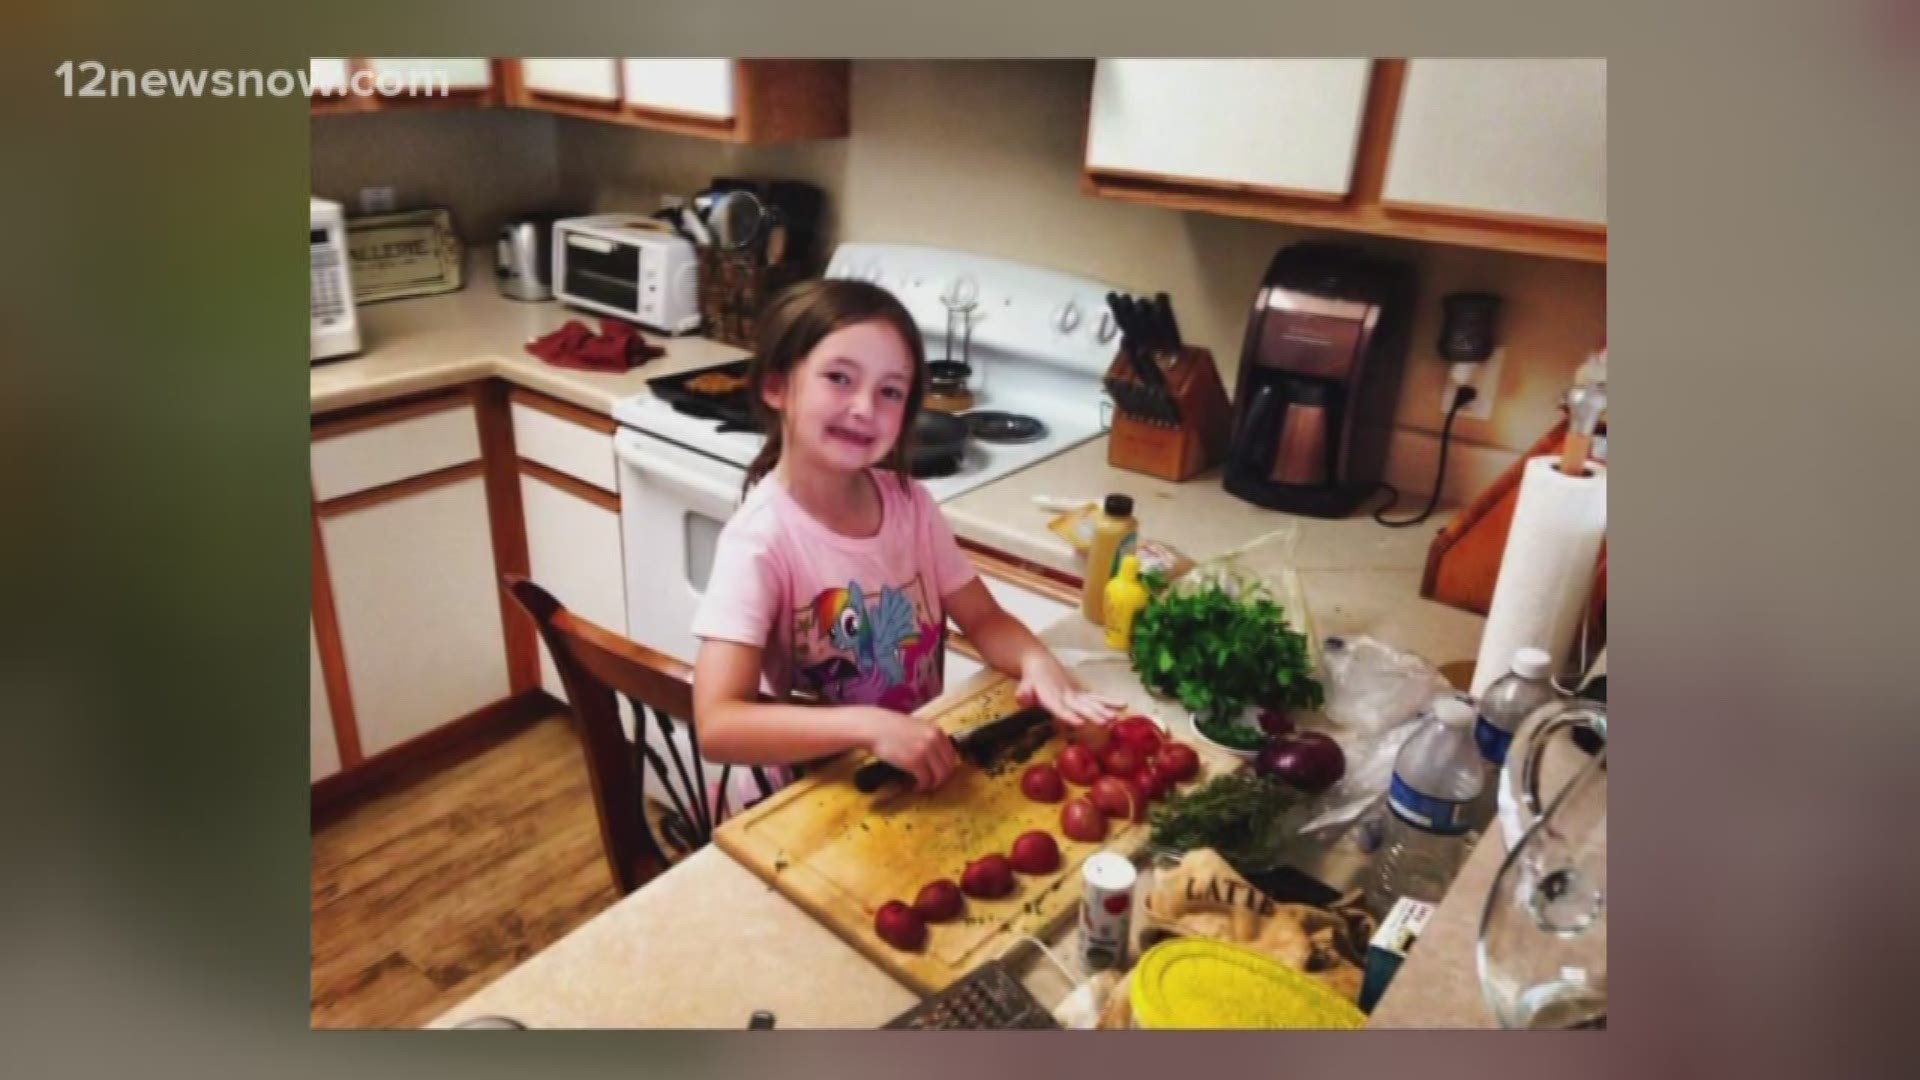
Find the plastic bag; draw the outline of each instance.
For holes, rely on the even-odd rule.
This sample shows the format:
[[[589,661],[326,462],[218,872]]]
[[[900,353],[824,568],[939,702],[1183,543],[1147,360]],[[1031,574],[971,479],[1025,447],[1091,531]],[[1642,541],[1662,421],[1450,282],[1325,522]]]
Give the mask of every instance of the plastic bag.
[[[1339,743],[1348,763],[1343,779],[1315,799],[1300,830],[1303,834],[1351,822],[1380,800],[1388,788],[1397,754],[1416,727],[1411,723],[1435,697],[1453,691],[1439,671],[1422,658],[1367,636],[1345,639],[1330,636],[1322,644],[1320,663],[1326,698],[1322,713],[1328,723],[1327,733]]]

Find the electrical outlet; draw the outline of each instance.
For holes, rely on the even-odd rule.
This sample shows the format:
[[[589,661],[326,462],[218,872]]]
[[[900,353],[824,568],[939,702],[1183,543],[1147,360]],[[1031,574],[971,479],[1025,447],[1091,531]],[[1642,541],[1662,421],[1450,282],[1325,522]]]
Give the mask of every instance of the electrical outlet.
[[[396,205],[396,192],[393,186],[362,187],[358,193],[359,210],[362,215],[380,214],[392,212]]]
[[[1485,421],[1491,418],[1494,400],[1498,393],[1505,347],[1498,347],[1487,360],[1469,365],[1473,376],[1469,384],[1477,391],[1474,400],[1460,410],[1459,418]],[[1443,419],[1454,402],[1455,383],[1450,378],[1443,383],[1439,398],[1439,413]]]

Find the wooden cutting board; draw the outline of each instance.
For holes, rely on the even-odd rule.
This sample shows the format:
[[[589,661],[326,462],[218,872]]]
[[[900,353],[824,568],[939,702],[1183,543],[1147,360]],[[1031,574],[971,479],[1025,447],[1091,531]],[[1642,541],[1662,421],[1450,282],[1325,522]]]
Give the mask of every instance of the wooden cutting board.
[[[1103,848],[1131,855],[1144,846],[1150,829],[1144,822],[1113,829],[1102,844],[1068,841],[1060,831],[1060,804],[1033,803],[1019,791],[1019,778],[1027,764],[1052,760],[1064,744],[1057,734],[1024,762],[998,762],[991,774],[965,764],[937,790],[923,795],[897,784],[867,796],[853,787],[852,774],[868,757],[848,754],[719,826],[713,839],[725,851],[901,981],[924,995],[938,992],[980,964],[999,955],[1023,934],[1045,939],[1074,916],[1081,894],[1079,870],[1086,857]],[[1017,836],[1035,828],[1051,833],[1061,846],[1062,867],[1042,878],[1016,874],[1016,891],[1001,901],[968,898],[961,919],[928,927],[928,943],[917,953],[899,951],[874,935],[873,918],[880,905],[895,899],[911,904],[922,885],[943,877],[957,882],[966,863],[991,852],[1006,853]],[[957,731],[1016,711],[1013,682],[996,676],[931,707],[943,729]],[[1202,753],[1202,780],[1216,765]],[[1084,791],[1069,785],[1070,796]]]

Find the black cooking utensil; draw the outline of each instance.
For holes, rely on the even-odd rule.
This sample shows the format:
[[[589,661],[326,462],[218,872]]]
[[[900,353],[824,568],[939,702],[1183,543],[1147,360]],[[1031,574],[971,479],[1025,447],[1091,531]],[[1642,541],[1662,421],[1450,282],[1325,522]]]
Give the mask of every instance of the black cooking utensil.
[[[1000,751],[1015,743],[1041,725],[1051,723],[1051,716],[1044,708],[1032,707],[974,727],[949,738],[954,747],[963,759],[981,769],[992,763]],[[885,761],[873,761],[855,772],[854,784],[861,793],[871,793],[894,781],[911,781],[911,775]]]
[[[946,475],[958,469],[963,460],[971,435],[969,427],[960,417],[950,413],[924,408],[915,418],[909,458],[910,471],[917,476]]]

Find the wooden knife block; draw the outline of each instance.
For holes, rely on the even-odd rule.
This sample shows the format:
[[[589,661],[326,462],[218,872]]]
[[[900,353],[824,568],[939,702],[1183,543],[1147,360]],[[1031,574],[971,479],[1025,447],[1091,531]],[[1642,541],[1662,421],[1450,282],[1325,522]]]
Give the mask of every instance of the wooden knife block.
[[[1179,425],[1136,416],[1116,407],[1109,439],[1109,466],[1177,482],[1188,480],[1223,461],[1227,453],[1232,411],[1211,351],[1191,345],[1156,361],[1166,378],[1168,393],[1178,405]],[[1137,384],[1141,381],[1124,355],[1116,357],[1106,377]]]

